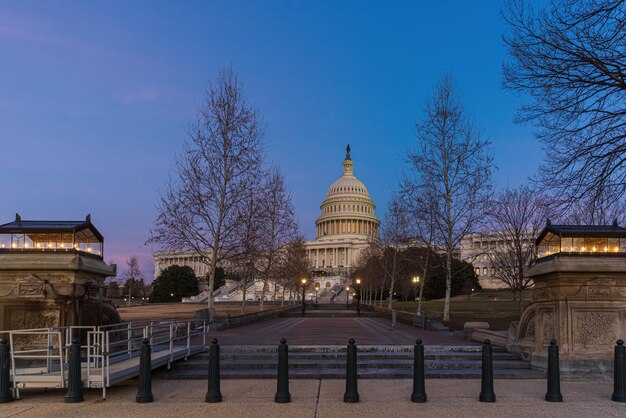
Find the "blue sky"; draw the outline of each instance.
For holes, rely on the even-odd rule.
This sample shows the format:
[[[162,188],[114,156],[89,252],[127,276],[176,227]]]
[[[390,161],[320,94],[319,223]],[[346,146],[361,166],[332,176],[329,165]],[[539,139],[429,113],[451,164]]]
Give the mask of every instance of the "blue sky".
[[[249,100],[257,107],[266,124],[267,160],[280,166],[287,178],[300,224],[307,238],[314,238],[314,222],[328,186],[340,175],[347,142],[351,144],[356,175],[368,186],[380,218],[404,168],[406,151],[416,143],[415,123],[433,86],[446,71],[454,75],[467,109],[491,142],[498,170],[493,177],[497,187],[521,185],[536,168],[543,154],[529,127],[513,123],[515,112],[523,99],[502,89],[502,62],[507,59],[501,37],[504,31],[499,2],[486,0],[434,2],[294,1],[201,1],[195,2],[117,1],[95,2],[78,1],[0,2],[0,223],[11,222],[18,211],[24,219],[81,219],[88,213],[105,238],[106,258],[122,264],[131,255],[138,255],[147,278],[152,276],[151,248],[143,244],[154,219],[157,197],[172,172],[174,156],[180,149],[208,84],[223,67],[232,66],[238,73]]]

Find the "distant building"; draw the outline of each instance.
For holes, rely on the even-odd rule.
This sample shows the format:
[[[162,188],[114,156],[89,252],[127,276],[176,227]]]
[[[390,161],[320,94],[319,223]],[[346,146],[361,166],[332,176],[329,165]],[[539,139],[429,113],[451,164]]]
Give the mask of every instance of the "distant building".
[[[196,277],[201,278],[206,277],[210,268],[206,263],[202,261],[200,256],[194,251],[174,251],[170,252],[166,251],[160,251],[153,254],[154,262],[154,280],[160,275],[162,271],[169,267],[174,265],[191,267],[194,271]]]
[[[321,214],[316,221],[316,240],[306,242],[307,256],[314,276],[314,280],[320,284],[320,289],[327,289],[338,284],[343,284],[355,268],[362,251],[368,247],[372,241],[379,241],[380,222],[375,213],[376,207],[371,198],[367,188],[354,174],[349,145],[343,164],[343,173],[328,189],[326,196],[321,205]]]
[[[475,233],[467,235],[460,243],[458,254],[461,260],[471,263],[474,267],[475,273],[479,280],[480,286],[485,289],[498,289],[509,288],[506,284],[495,276],[499,267],[492,262],[495,252],[506,245],[500,233],[492,232],[485,233]]]

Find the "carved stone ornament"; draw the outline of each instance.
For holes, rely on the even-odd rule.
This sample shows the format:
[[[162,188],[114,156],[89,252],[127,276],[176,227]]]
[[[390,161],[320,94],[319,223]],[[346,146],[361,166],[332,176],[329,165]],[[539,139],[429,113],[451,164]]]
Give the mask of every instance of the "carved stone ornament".
[[[616,280],[603,277],[595,277],[594,279],[590,280],[585,284],[588,286],[613,286],[615,285],[615,281]]]
[[[542,300],[547,298],[547,289],[543,288],[539,289],[535,289],[534,294],[534,299],[537,300]]]
[[[610,287],[600,286],[590,286],[587,290],[587,295],[588,299],[609,299],[611,295],[611,289]]]
[[[37,309],[33,310],[21,309],[12,312],[9,327],[11,330],[49,328],[59,325],[59,319],[60,315],[59,311],[53,310],[45,310]],[[16,349],[31,348],[34,346],[45,346],[47,343],[47,336],[44,334],[16,334],[14,337],[14,342]]]
[[[624,287],[613,287],[612,290],[613,294],[612,297],[616,299],[622,299],[626,298],[626,288]]]
[[[549,346],[549,341],[554,338],[554,312],[551,310],[541,310],[540,313],[541,340],[543,346]]]
[[[619,312],[615,311],[574,311],[574,333],[573,337],[575,350],[586,351],[610,351],[615,340],[619,338],[620,323]]]
[[[17,284],[17,290],[18,297],[45,297],[46,287],[45,281],[33,275],[26,277],[23,282]]]

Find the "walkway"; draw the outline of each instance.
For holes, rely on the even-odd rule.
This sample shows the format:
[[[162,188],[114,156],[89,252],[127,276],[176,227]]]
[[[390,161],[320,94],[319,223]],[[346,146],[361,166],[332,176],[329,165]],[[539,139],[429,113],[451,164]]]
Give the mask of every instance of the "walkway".
[[[426,331],[413,326],[397,323],[395,328],[391,326],[391,320],[382,318],[350,317],[323,318],[307,317],[291,317],[274,319],[218,332],[212,335],[219,339],[220,344],[278,344],[281,338],[285,338],[290,345],[306,344],[323,345],[340,345],[347,344],[349,338],[355,338],[357,345],[382,344],[414,344],[417,337],[421,338],[425,344],[468,344],[468,342],[441,332]]]
[[[290,384],[292,403],[280,404],[273,403],[276,386],[265,380],[222,380],[221,386],[224,402],[217,404],[206,404],[204,400],[207,388],[205,380],[153,380],[154,403],[148,404],[135,404],[136,380],[110,389],[106,402],[102,401],[99,390],[86,391],[85,402],[76,404],[63,404],[64,390],[53,390],[39,394],[25,393],[22,400],[0,405],[0,415],[21,418],[84,416],[89,417],[118,417],[122,416],[143,417],[236,417],[240,418],[283,417],[313,418],[370,417],[411,417],[420,416],[449,418],[454,416],[479,417],[624,417],[626,406],[609,400],[614,386],[609,382],[562,382],[561,387],[564,403],[549,403],[544,401],[546,380],[495,380],[497,402],[492,404],[477,402],[480,380],[452,380],[426,379],[428,402],[422,405],[409,402],[412,380],[362,380],[358,383],[361,402],[357,404],[347,404],[342,401],[345,385],[344,380],[292,380]]]

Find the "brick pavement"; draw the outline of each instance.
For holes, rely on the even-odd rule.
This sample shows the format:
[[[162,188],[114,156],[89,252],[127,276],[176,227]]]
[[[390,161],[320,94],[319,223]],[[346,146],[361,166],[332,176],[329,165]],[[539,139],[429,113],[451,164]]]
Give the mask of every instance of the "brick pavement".
[[[390,320],[382,318],[354,317],[291,317],[274,319],[218,332],[214,336],[218,338],[221,344],[276,344],[284,337],[290,345],[297,344],[315,344],[325,345],[346,344],[349,338],[354,338],[358,344],[368,345],[381,344],[413,344],[417,338],[421,338],[425,344],[470,344],[466,341],[441,332],[427,331],[420,328],[398,323],[392,328]]]

